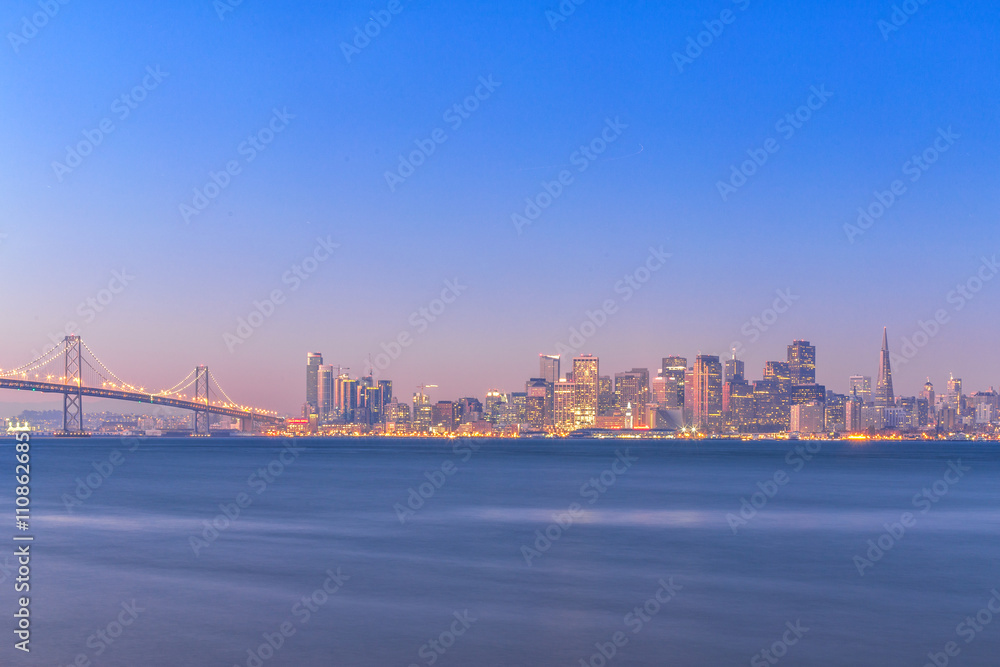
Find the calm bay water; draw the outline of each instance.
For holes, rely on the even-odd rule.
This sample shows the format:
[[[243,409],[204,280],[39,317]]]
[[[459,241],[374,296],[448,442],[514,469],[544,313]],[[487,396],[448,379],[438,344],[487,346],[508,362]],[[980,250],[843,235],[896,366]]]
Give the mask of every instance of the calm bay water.
[[[796,665],[923,665],[954,641],[953,665],[997,665],[1000,654],[1000,614],[980,613],[1000,586],[1000,447],[993,443],[824,443],[814,457],[802,442],[532,441],[296,440],[289,449],[284,441],[265,439],[147,439],[134,451],[119,439],[33,440],[32,592],[33,638],[30,656],[15,650],[10,630],[0,646],[0,664],[157,666],[472,665],[725,665],[769,664]],[[0,551],[0,599],[9,629],[15,605],[8,547]],[[0,484],[0,502],[9,510],[8,535],[13,535],[13,479],[9,473]],[[114,449],[123,457],[94,491],[86,485],[99,480]],[[12,438],[5,440],[3,466],[13,472]]]

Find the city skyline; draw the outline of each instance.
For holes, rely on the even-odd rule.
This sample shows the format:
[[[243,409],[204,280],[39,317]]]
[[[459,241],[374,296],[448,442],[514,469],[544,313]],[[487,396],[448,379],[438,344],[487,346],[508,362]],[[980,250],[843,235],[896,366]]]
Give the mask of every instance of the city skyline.
[[[0,228],[0,267],[6,310],[22,316],[0,325],[0,365],[16,364],[76,322],[83,336],[118,354],[118,366],[148,369],[149,383],[167,382],[195,359],[248,390],[247,402],[272,403],[296,390],[300,351],[322,349],[353,370],[405,332],[414,341],[387,371],[401,384],[434,383],[457,395],[483,391],[483,382],[514,387],[524,372],[508,362],[556,349],[610,300],[616,312],[583,345],[617,368],[649,367],[666,351],[727,353],[735,341],[748,367],[759,368],[781,341],[807,336],[825,352],[820,381],[836,387],[852,372],[876,375],[868,356],[871,332],[887,325],[896,351],[940,311],[947,317],[911,364],[893,369],[900,389],[957,372],[979,387],[1000,376],[1000,359],[987,353],[1000,320],[995,304],[995,156],[1000,150],[992,109],[1000,108],[1000,91],[990,84],[997,54],[985,37],[1000,28],[992,5],[925,5],[898,30],[880,30],[892,8],[854,2],[774,8],[744,1],[723,4],[736,18],[714,37],[722,6],[674,2],[622,9],[588,3],[552,24],[545,8],[522,2],[464,8],[402,3],[402,11],[359,54],[345,48],[376,7],[235,7],[219,16],[211,3],[181,3],[159,10],[155,21],[116,0],[87,10],[66,6],[33,36],[1,50],[0,84],[32,95],[13,99],[0,130],[9,158],[0,163],[0,190],[9,206]],[[433,321],[419,313],[434,306],[451,281],[461,289]],[[0,21],[18,36],[28,9],[11,5]],[[449,35],[451,42],[426,42],[428,30]],[[262,323],[241,331],[241,318]]]

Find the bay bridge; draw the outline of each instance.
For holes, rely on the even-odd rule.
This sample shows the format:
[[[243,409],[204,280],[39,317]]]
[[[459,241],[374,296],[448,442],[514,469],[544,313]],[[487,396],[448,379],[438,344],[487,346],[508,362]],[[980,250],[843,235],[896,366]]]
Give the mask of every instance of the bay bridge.
[[[186,377],[169,389],[151,392],[123,381],[102,362],[79,336],[69,334],[62,342],[32,361],[10,370],[0,369],[0,389],[23,390],[63,394],[63,435],[84,435],[83,397],[104,398],[185,409],[193,412],[193,434],[198,435],[210,435],[210,415],[224,415],[240,420],[240,431],[251,433],[260,425],[282,426],[286,420],[275,413],[238,404],[227,395],[207,366],[196,366]],[[43,376],[43,370],[62,372],[59,376],[50,373]]]

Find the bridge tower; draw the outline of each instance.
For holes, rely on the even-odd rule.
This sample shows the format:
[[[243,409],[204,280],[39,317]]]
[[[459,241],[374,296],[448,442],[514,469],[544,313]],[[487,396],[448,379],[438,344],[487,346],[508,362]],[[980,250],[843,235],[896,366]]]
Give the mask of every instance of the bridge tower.
[[[196,375],[194,384],[195,390],[194,402],[203,403],[206,407],[210,405],[209,388],[209,370],[207,366],[202,365],[196,367],[195,372]],[[195,435],[210,435],[210,413],[206,410],[195,410],[194,415],[194,431]]]
[[[82,386],[83,382],[82,373],[82,340],[80,336],[74,335],[64,337],[65,353],[65,384],[76,385],[76,393],[68,391],[64,394],[64,424],[63,433],[67,435],[82,434],[84,430],[82,402]]]

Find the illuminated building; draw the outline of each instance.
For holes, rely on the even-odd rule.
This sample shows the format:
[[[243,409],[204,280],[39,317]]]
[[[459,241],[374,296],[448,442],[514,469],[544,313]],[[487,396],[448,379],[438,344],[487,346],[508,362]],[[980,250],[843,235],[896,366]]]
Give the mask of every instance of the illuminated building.
[[[659,407],[665,407],[666,401],[666,381],[662,374],[662,370],[658,370],[657,377],[651,381],[651,394],[652,402],[656,404]]]
[[[849,377],[849,386],[848,397],[856,397],[860,400],[862,404],[868,404],[872,402],[871,376],[854,375]]]
[[[962,380],[951,375],[947,384],[947,405],[960,414],[962,410]]]
[[[735,380],[745,380],[745,365],[742,360],[736,359],[734,354],[734,357],[725,361],[723,378],[724,382],[729,382]]]
[[[921,394],[922,399],[926,400],[928,407],[928,413],[927,415],[928,423],[933,420],[935,405],[935,394],[933,385],[928,378],[927,378]]]
[[[756,425],[761,432],[776,432],[787,428],[786,415],[790,421],[790,415],[785,408],[780,382],[772,379],[765,379],[754,382],[754,408]]]
[[[722,426],[722,366],[718,356],[710,355],[698,355],[693,366],[692,379],[693,385],[684,390],[693,393],[692,412],[692,423],[701,430],[716,430]]]
[[[726,424],[731,430],[742,431],[748,431],[754,424],[756,419],[755,414],[754,390],[752,385],[745,380],[741,378],[728,381],[724,384],[723,399],[723,410]]]
[[[440,429],[446,432],[451,432],[457,427],[458,423],[456,404],[451,401],[439,401],[432,406],[432,426],[437,429]]]
[[[545,401],[545,425],[549,426],[553,426],[554,404],[554,385],[560,380],[560,356],[556,355],[540,355],[540,368],[539,377],[547,383],[547,391]]]
[[[600,376],[599,382],[598,415],[602,415],[606,416],[611,415],[614,411],[615,405],[614,386],[611,376]]]
[[[823,404],[814,402],[793,405],[790,412],[790,429],[793,432],[804,433],[822,433],[825,429],[825,413]]]
[[[575,407],[577,428],[595,427],[598,408],[599,384],[599,358],[589,354],[574,358],[573,363],[573,376],[576,389]]]
[[[837,394],[828,390],[825,405],[825,413],[826,429],[829,431],[845,431],[847,426],[846,415],[846,409],[847,397],[842,394]]]
[[[564,380],[560,380],[554,387],[554,423],[555,427],[561,430],[571,430],[574,426],[575,405],[576,391],[575,383]]]
[[[786,430],[790,427],[790,413],[792,390],[790,366],[788,362],[769,361],[765,363],[765,367],[763,375],[764,380],[776,382],[777,393],[776,402],[771,407],[769,418],[773,420],[776,416],[782,428]]]
[[[665,394],[664,407],[668,409],[683,409],[685,405],[685,377],[688,366],[686,357],[670,356],[662,359],[662,374],[665,385]]]
[[[306,382],[306,418],[310,414],[317,414],[319,409],[319,370],[323,363],[323,358],[321,353],[307,353]]]
[[[540,378],[528,379],[526,386],[526,404],[525,423],[533,430],[542,430],[544,426],[552,421],[546,410],[546,404],[551,385],[545,380]]]
[[[318,369],[317,378],[317,408],[320,421],[326,420],[330,415],[333,410],[333,367],[328,365],[320,365]]]
[[[633,426],[644,426],[645,414],[645,406],[649,401],[648,376],[648,369],[632,369],[632,371],[615,374],[614,407],[624,414],[629,405],[633,406]]]
[[[882,348],[880,354],[880,366],[875,391],[874,400],[876,407],[883,407],[887,408],[895,405],[891,370],[890,355],[887,340],[887,331],[884,327]]]
[[[486,392],[484,410],[485,418],[489,421],[494,424],[498,423],[502,406],[506,401],[506,395],[502,392],[496,389],[492,389]]]
[[[792,384],[814,384],[816,380],[816,348],[807,341],[797,340],[787,347],[787,361],[789,365]]]

